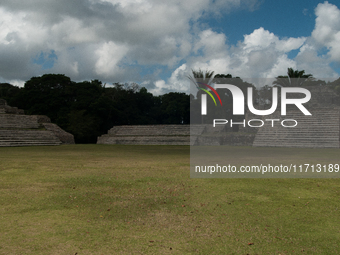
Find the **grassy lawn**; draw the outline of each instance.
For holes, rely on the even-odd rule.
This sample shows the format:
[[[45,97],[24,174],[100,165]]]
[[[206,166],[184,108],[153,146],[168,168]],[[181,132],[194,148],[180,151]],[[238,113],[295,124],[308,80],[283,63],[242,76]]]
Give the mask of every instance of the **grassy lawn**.
[[[340,246],[340,179],[191,179],[189,169],[190,161],[189,157],[190,151],[189,146],[137,146],[93,145],[67,145],[52,147],[32,147],[0,148],[0,254],[140,254],[339,254]],[[335,162],[339,159],[340,150],[300,150],[305,160],[312,160],[316,157],[329,159]],[[296,154],[297,150],[277,148],[263,148],[260,157],[261,162],[272,161],[273,150],[280,150],[280,155]],[[244,146],[247,156],[256,162],[258,151]],[[236,162],[240,151],[231,148],[228,157]]]

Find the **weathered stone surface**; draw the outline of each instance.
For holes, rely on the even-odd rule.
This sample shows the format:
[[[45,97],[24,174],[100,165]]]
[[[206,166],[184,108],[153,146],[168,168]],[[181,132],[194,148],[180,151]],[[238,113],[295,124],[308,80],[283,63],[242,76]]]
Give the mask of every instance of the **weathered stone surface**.
[[[75,144],[74,137],[73,135],[67,132],[62,129],[57,125],[53,123],[42,123],[42,124],[46,129],[47,130],[53,132],[56,137],[64,144]]]
[[[74,136],[66,132],[56,125],[51,123],[50,119],[46,116],[40,115],[23,115],[24,111],[17,108],[8,106],[5,100],[0,100],[0,147],[9,146],[22,146],[45,145],[59,145],[63,143],[74,144]]]
[[[255,136],[255,134],[240,134],[236,132],[232,133],[225,131],[225,126],[221,126],[214,128],[210,125],[149,125],[141,126],[135,125],[137,126],[116,126],[109,130],[108,134],[98,137],[97,144],[133,144],[156,145],[215,145],[246,145],[251,146]]]
[[[39,128],[40,125],[37,121],[37,117],[35,116],[26,115],[10,114],[1,114],[0,117],[0,128],[6,128],[31,129],[35,129]]]
[[[323,108],[325,109],[311,109],[312,116],[305,116],[299,111],[291,111],[285,116],[281,116],[279,112],[275,112],[270,116],[266,116],[266,119],[280,119],[274,127],[270,125],[265,125],[261,127],[255,137],[253,146],[285,147],[296,147],[319,148],[339,148],[339,132],[340,116],[339,109]],[[284,119],[295,119],[298,123],[296,127],[284,127],[279,123]]]
[[[26,146],[49,145],[60,145],[61,141],[52,133],[54,132],[43,130],[15,130],[17,129],[8,130],[0,129],[0,147],[21,146]]]
[[[0,106],[4,106],[8,104],[7,103],[6,100],[0,98]]]
[[[235,133],[229,133],[225,134],[222,138],[222,143],[223,145],[242,146],[252,146],[255,138],[255,133],[251,134],[247,134],[234,132]]]
[[[36,118],[36,121],[41,124],[44,123],[51,123],[51,122],[50,118],[44,115],[31,115],[35,117],[33,118]]]
[[[304,87],[311,92],[311,100],[303,105],[311,112],[312,116],[306,116],[301,113],[295,105],[287,105],[287,116],[281,116],[281,108],[279,104],[276,112],[268,116],[263,116],[263,119],[278,119],[274,128],[267,124],[258,129],[253,146],[290,147],[323,148],[339,148],[339,132],[340,128],[339,115],[339,108],[340,98],[334,91],[332,88],[325,86],[307,86],[309,87]],[[299,124],[293,128],[282,127],[280,123],[284,119],[295,119]],[[301,98],[305,96],[302,94],[294,94],[288,93],[288,98]],[[249,118],[259,119],[259,117],[253,116],[249,113]]]
[[[136,125],[134,126],[116,126],[109,130],[107,135],[105,135],[98,137],[97,144],[136,144],[159,145],[190,145],[190,125]]]
[[[24,114],[24,110],[19,109],[16,107],[12,107],[7,104],[6,100],[2,99],[0,99],[0,114],[8,113],[9,114]]]
[[[325,107],[329,108],[333,108],[337,106],[339,106],[340,100],[339,96],[335,93],[333,89],[327,86],[309,86],[304,88],[308,89],[311,93],[311,100],[305,104],[305,105],[307,109]]]

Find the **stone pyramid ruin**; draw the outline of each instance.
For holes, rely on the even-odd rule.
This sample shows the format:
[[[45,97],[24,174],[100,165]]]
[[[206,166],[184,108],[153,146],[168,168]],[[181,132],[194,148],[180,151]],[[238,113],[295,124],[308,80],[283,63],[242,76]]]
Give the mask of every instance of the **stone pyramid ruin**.
[[[21,146],[53,145],[70,144],[74,144],[74,138],[72,134],[68,133],[55,124],[51,123],[51,120],[47,116],[39,115],[25,115],[23,110],[9,106],[5,100],[0,99],[0,147]]]

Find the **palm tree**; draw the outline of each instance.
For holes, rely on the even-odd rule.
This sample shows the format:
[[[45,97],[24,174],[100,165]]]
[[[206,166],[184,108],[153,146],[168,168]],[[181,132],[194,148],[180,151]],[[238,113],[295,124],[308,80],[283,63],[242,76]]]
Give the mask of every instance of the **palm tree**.
[[[193,70],[192,68],[192,75],[189,75],[188,77],[198,88],[201,87],[198,82],[198,81],[206,84],[210,85],[213,80],[214,76],[214,71],[208,71],[210,70],[202,71],[201,69],[197,70]]]
[[[273,83],[274,86],[287,87],[299,87],[305,82],[314,80],[314,78],[312,76],[312,74],[305,74],[305,72],[304,70],[298,71],[300,70],[295,70],[292,68],[288,68],[287,75],[285,76],[280,76],[276,77],[276,79]]]
[[[207,71],[202,71],[201,69],[197,70],[193,70],[192,68],[192,75],[187,76],[194,84],[198,90],[196,95],[197,99],[203,92],[203,90],[206,91],[205,89],[209,89],[203,84],[207,84],[209,87],[212,82],[214,77],[214,71],[210,71],[206,70]],[[204,122],[204,118],[202,114],[201,116],[201,124],[205,123]]]

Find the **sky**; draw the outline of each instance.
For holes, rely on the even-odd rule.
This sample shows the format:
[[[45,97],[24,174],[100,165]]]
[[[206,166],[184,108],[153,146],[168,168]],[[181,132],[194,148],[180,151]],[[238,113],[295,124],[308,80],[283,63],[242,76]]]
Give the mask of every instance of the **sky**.
[[[74,81],[81,81],[98,79],[109,86],[116,82],[136,82],[147,88],[149,92],[158,95],[170,92],[190,92],[190,83],[187,77],[193,69],[211,70],[218,74],[230,74],[244,78],[271,78],[286,74],[289,67],[299,70],[303,70],[317,78],[330,80],[338,78],[340,74],[340,5],[338,1],[294,0],[279,1],[275,0],[71,0],[2,0],[0,4],[0,82],[7,82],[20,87],[32,77],[49,73],[64,74]]]

